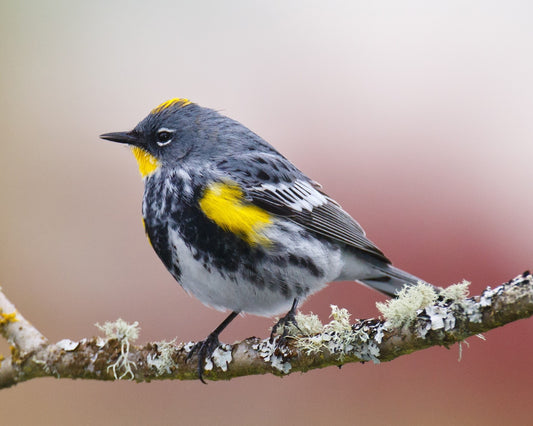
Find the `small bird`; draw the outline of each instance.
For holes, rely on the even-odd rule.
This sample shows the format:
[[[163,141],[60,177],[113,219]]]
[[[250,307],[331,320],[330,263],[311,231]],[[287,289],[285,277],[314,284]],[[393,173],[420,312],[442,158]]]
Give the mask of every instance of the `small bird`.
[[[268,143],[246,127],[212,109],[204,108],[184,98],[174,98],[159,105],[131,131],[101,134],[100,138],[129,145],[137,161],[145,186],[142,208],[145,230],[153,248],[167,269],[186,291],[207,305],[232,312],[206,339],[198,343],[192,351],[198,353],[198,376],[203,381],[204,364],[219,344],[219,334],[240,313],[270,316],[288,312],[276,325],[284,326],[293,321],[297,306],[309,296],[323,288],[330,282],[354,280],[392,297],[405,285],[411,285],[423,280],[392,266],[388,258],[366,236],[361,226],[320,188],[319,184],[305,175]]]

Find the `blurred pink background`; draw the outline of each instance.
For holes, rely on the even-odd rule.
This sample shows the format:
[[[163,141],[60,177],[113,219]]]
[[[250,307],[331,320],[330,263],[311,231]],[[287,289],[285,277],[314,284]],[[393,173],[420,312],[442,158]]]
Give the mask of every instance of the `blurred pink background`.
[[[19,310],[52,341],[96,335],[95,323],[120,318],[142,324],[140,342],[175,338],[182,341],[203,339],[225,316],[189,297],[169,275],[146,241],[140,218],[142,184],[133,157],[126,148],[97,139],[100,133],[130,129],[155,106],[170,97],[185,97],[237,119],[268,140],[315,180],[364,226],[369,236],[398,266],[441,286],[470,279],[472,293],[497,285],[532,267],[533,155],[533,5],[524,1],[375,2],[255,1],[198,2],[166,1],[136,2],[4,1],[0,4],[1,69],[0,128],[2,132],[0,163],[0,285]],[[380,365],[349,365],[278,378],[269,376],[249,377],[204,386],[198,382],[112,383],[47,379],[33,380],[0,392],[0,423],[13,425],[254,424],[478,425],[523,424],[530,422],[533,347],[531,318],[485,334],[487,341],[471,338],[458,363],[458,348],[433,348]],[[330,303],[346,307],[357,317],[377,316],[375,304],[383,296],[352,283],[339,283],[313,296],[303,307],[327,320]],[[253,335],[267,336],[273,320],[249,316],[236,320],[220,338],[227,343]],[[0,353],[8,353],[7,342],[0,341]]]

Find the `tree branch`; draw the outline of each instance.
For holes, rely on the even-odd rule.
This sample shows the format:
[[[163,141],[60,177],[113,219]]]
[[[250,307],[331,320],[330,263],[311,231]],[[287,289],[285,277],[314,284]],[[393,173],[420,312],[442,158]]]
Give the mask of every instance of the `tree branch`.
[[[533,276],[527,272],[494,289],[486,288],[480,296],[466,298],[468,282],[452,286],[438,293],[423,284],[403,290],[398,298],[378,306],[385,318],[356,321],[350,324],[347,310],[332,307],[332,322],[322,325],[315,315],[297,315],[298,327],[291,330],[288,338],[280,345],[278,336],[273,343],[253,337],[231,345],[221,344],[206,364],[205,379],[226,380],[234,377],[270,373],[278,376],[352,362],[372,361],[376,363],[392,360],[400,356],[435,345],[449,346],[466,338],[533,315]],[[0,389],[37,377],[78,378],[103,380],[131,379],[139,382],[166,379],[197,379],[197,361],[195,356],[186,359],[195,343],[155,342],[139,346],[132,345],[139,332],[137,323],[128,324],[121,320],[99,326],[107,336],[73,341],[66,339],[50,344],[44,336],[23,317],[0,290],[0,332],[11,344],[11,355],[4,358],[0,355]]]

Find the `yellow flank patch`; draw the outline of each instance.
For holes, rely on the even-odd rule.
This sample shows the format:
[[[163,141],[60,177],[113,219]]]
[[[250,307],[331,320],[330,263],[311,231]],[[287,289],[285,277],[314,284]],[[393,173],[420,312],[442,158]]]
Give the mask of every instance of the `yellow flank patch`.
[[[266,211],[245,201],[243,195],[242,191],[236,183],[230,183],[216,182],[207,187],[199,203],[201,209],[205,215],[223,229],[231,232],[237,235],[252,246],[258,244],[268,246],[272,242],[260,232],[270,225],[272,221],[270,214]]]
[[[153,245],[149,236],[147,228],[145,218],[144,220],[144,216],[142,219],[143,227],[145,231],[145,234],[151,246],[153,247]]]
[[[159,166],[159,163],[157,159],[149,153],[143,149],[135,146],[130,148],[131,149],[138,163],[139,170],[143,178],[151,174],[156,171]]]
[[[155,108],[151,111],[151,114],[156,114],[168,108],[173,105],[178,104],[180,104],[180,107],[183,107],[192,103],[192,102],[185,98],[174,98],[164,102]]]

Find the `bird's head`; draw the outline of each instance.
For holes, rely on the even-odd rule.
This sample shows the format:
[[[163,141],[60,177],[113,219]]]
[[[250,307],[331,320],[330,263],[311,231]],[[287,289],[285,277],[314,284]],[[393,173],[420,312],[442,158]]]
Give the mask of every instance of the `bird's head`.
[[[152,174],[161,167],[172,167],[189,155],[194,146],[194,142],[200,136],[201,130],[199,116],[206,111],[211,111],[194,104],[185,98],[174,98],[159,105],[131,131],[106,133],[99,136],[104,139],[129,145],[138,162],[140,172],[143,178]]]

